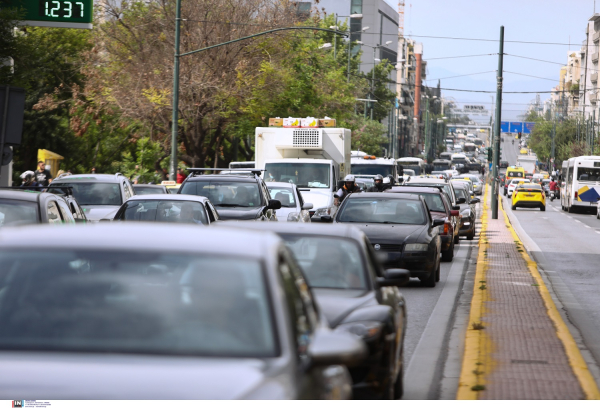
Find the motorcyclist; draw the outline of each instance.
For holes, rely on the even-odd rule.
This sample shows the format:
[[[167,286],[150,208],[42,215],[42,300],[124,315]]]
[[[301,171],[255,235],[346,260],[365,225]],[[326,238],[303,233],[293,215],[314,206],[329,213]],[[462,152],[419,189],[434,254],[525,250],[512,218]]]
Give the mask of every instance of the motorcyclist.
[[[360,187],[356,184],[354,175],[347,175],[344,179],[344,185],[338,191],[334,197],[335,198],[334,205],[340,205],[346,197],[352,193],[360,192]]]
[[[23,180],[22,181],[21,187],[37,187],[42,185],[36,181],[34,172],[29,170],[25,172],[19,177]]]
[[[374,177],[374,184],[373,186],[368,188],[366,192],[380,192],[384,191],[385,188],[383,182],[383,176],[379,174]]]
[[[514,146],[514,140],[513,138],[512,143]]]
[[[552,195],[551,196],[551,201],[556,197],[558,188],[557,182],[553,179],[555,178],[551,178],[551,180],[549,184],[549,189]],[[555,194],[552,194],[553,193]]]

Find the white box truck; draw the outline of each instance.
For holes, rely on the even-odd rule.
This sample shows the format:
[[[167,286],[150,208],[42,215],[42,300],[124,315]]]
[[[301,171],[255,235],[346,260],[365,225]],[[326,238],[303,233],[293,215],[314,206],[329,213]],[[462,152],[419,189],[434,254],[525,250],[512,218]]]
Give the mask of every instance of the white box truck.
[[[255,161],[257,169],[264,169],[263,177],[265,181],[289,182],[297,185],[305,202],[313,204],[313,208],[310,212],[313,221],[320,221],[322,215],[334,215],[337,209],[334,205],[334,194],[337,190],[337,181],[344,178],[350,171],[351,145],[351,131],[343,128],[296,128],[260,127],[255,130]]]
[[[517,158],[516,166],[519,167],[523,167],[526,173],[534,174],[536,171],[537,156],[533,156],[531,155],[527,156],[523,155],[519,155]]]

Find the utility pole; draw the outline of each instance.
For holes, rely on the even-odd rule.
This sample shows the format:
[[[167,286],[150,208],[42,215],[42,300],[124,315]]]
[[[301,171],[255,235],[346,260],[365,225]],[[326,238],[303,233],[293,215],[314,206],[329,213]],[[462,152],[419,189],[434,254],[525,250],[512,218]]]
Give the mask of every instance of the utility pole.
[[[171,155],[169,179],[172,181],[176,180],[178,157],[177,151],[178,119],[179,93],[179,82],[180,36],[181,14],[181,0],[176,0],[175,38],[174,67],[173,96],[172,126]]]
[[[429,156],[429,146],[430,142],[429,135],[429,97],[426,96],[426,108],[425,127],[424,131],[425,135],[425,150],[424,148],[426,160]]]
[[[499,56],[497,78],[496,112],[495,123],[495,128],[493,146],[492,180],[492,198],[491,203],[492,215],[492,219],[498,219],[498,184],[497,180],[498,174],[498,167],[500,144],[500,132],[502,100],[503,65],[504,26],[500,26]]]
[[[553,123],[552,135],[551,154],[551,163],[552,167],[551,170],[553,170],[553,166],[555,161],[555,147],[556,127],[556,120],[554,120]]]
[[[375,77],[375,73],[376,63],[375,58],[376,60],[376,52],[378,45],[377,46],[377,47],[373,47],[373,64],[374,64],[372,73],[371,94],[372,94],[370,99],[374,99]],[[373,120],[374,110],[374,105],[371,103],[370,119]]]

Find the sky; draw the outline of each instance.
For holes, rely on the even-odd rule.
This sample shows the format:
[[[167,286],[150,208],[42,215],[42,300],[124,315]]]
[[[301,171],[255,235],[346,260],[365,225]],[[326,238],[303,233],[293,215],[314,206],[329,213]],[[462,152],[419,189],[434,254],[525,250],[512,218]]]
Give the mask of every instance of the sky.
[[[490,91],[494,93],[473,93],[442,90],[443,96],[454,98],[458,105],[475,103],[491,107],[496,88],[496,72],[498,65],[500,26],[504,26],[504,41],[529,41],[561,43],[565,45],[525,44],[504,42],[504,55],[504,91],[550,91],[558,82],[561,65],[566,65],[568,51],[579,51],[585,39],[585,31],[587,22],[594,12],[594,0],[405,0],[404,35],[424,44],[423,59],[427,61],[427,86],[437,86],[437,79],[441,78],[441,88]],[[536,99],[536,94],[508,94],[503,94],[502,120],[519,120],[518,115],[525,113],[528,104]],[[473,38],[495,40],[490,42],[429,38],[420,36]],[[551,61],[555,64],[519,58],[512,55]],[[497,54],[465,58],[442,58],[481,54]],[[396,10],[397,0],[385,0]],[[540,94],[541,102],[549,98],[549,94]],[[483,73],[455,78],[446,77]],[[600,0],[595,8],[600,14]],[[479,121],[485,118],[472,118]]]

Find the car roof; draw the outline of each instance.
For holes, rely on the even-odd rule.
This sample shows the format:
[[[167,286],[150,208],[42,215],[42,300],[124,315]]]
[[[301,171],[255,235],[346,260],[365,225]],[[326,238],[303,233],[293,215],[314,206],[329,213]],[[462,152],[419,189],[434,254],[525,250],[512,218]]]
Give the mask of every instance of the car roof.
[[[448,184],[444,179],[434,178],[433,178],[414,177],[407,181],[406,180],[406,184],[416,184],[420,183],[429,184]]]
[[[193,225],[186,225],[138,222],[132,223],[120,223],[102,222],[97,224],[75,225],[66,225],[61,228],[50,225],[22,226],[18,227],[4,227],[0,236],[0,250],[11,248],[26,248],[29,252],[37,249],[62,250],[105,250],[180,253],[202,253],[221,254],[228,257],[234,255],[261,260],[271,250],[281,242],[275,234],[265,231],[249,231],[233,228],[199,228]],[[51,236],[53,239],[39,240],[39,236]]]
[[[135,184],[133,185],[134,189],[137,188],[143,187],[144,188],[162,189],[166,187],[166,185],[146,184]]]
[[[269,222],[254,222],[248,221],[234,222],[224,221],[219,224],[217,228],[233,226],[236,228],[240,228],[263,231],[271,231],[278,234],[287,234],[314,235],[349,238],[357,240],[363,240],[365,235],[361,230],[353,226],[346,224],[330,224],[308,223]]]
[[[350,199],[373,198],[391,198],[395,199],[402,198],[412,200],[416,200],[420,201],[420,196],[418,195],[407,193],[394,193],[376,192],[371,193],[366,193],[352,194],[347,197],[346,196],[346,200]]]
[[[521,184],[517,187],[522,188],[526,188],[541,189],[541,185],[540,185],[536,183],[529,183],[527,184]]]
[[[43,194],[50,194],[37,191],[28,191],[12,189],[0,189],[0,199],[5,199],[27,201],[36,202],[43,197]]]
[[[252,173],[248,173],[244,174],[217,174],[203,175],[193,174],[188,177],[184,182],[196,182],[200,181],[221,180],[233,181],[246,182],[256,182],[256,179]]]
[[[392,187],[391,191],[393,192],[412,193],[432,193],[441,194],[441,192],[438,188],[434,187],[412,187],[408,185],[404,185],[402,186],[396,186]]]
[[[88,182],[92,181],[113,182],[119,182],[119,178],[126,178],[122,175],[110,174],[78,174],[76,175],[62,176],[57,179],[53,180],[52,184],[57,183],[61,183],[67,181],[71,183],[76,182]]]
[[[128,199],[127,202],[132,201],[147,201],[151,200],[172,201],[194,201],[203,203],[209,201],[208,197],[196,195],[180,194],[147,194],[145,195],[135,195]]]

